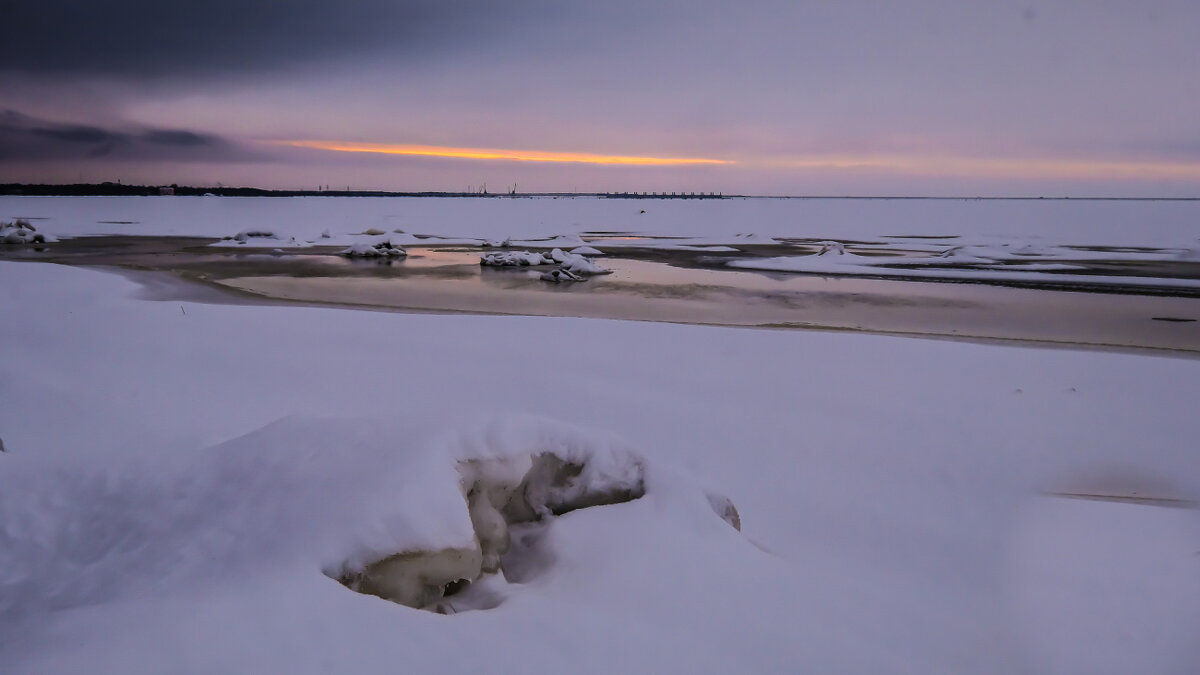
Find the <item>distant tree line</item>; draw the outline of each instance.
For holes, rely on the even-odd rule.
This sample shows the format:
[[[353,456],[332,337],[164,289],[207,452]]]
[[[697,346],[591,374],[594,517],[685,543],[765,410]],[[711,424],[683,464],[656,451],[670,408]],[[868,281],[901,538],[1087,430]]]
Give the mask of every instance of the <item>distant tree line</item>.
[[[506,193],[428,191],[410,192],[367,190],[274,190],[248,187],[161,185],[130,185],[117,182],[101,183],[45,184],[10,183],[0,184],[0,195],[57,196],[157,196],[170,194],[176,196],[274,197],[316,196],[395,197],[447,197],[512,198],[546,196],[658,199],[720,199],[725,197],[719,193],[657,193],[619,192],[569,193],[517,193],[514,188]]]

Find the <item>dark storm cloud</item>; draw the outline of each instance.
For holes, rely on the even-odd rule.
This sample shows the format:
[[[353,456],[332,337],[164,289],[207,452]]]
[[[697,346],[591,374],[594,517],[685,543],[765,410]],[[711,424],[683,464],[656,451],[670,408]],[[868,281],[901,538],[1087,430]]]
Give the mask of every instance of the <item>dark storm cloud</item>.
[[[548,15],[554,5],[548,0],[518,0],[501,4],[479,0],[299,0],[172,2],[157,0],[0,0],[0,72],[132,78],[172,75],[217,75],[299,67],[367,53],[423,54],[464,48],[519,24],[524,17]]]
[[[234,161],[259,158],[258,153],[217,136],[188,130],[135,128],[123,129],[109,129],[91,125],[61,124],[9,110],[0,113],[0,162],[103,158],[148,160],[201,161],[221,160]]]
[[[97,127],[80,125],[64,125],[60,126],[40,127],[31,127],[27,129],[32,134],[69,143],[96,143],[111,142],[115,140],[114,135]]]

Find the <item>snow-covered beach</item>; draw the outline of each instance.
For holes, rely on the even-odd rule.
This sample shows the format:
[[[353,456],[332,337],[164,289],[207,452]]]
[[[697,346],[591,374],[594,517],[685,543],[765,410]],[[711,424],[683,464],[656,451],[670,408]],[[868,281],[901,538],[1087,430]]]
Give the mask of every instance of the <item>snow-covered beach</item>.
[[[0,401],[0,662],[2,672],[527,672],[531,670],[727,672],[1194,672],[1200,665],[1193,629],[1200,624],[1200,421],[1200,361],[1186,357],[980,344],[845,332],[764,330],[583,318],[395,313],[324,307],[149,300],[146,287],[106,271],[0,259]],[[636,206],[616,200],[0,199],[0,220],[24,218],[60,240],[85,235],[222,237],[257,229],[280,235],[257,249],[347,245],[386,235],[397,246],[485,242],[613,248],[651,235],[671,246],[734,247],[749,240],[803,239],[840,241],[861,252],[877,243],[911,250],[949,236],[961,254],[997,261],[997,249],[1083,258],[1085,247],[1108,249],[1109,257],[1193,259],[1200,202],[644,202]],[[330,576],[335,567],[405,550],[460,545],[472,537],[456,463],[554,449],[621,463],[627,449],[645,465],[645,495],[631,501],[581,509],[546,520],[519,573],[487,578],[488,608],[441,616],[352,592]],[[1132,296],[1116,304],[1173,300],[1170,317],[1187,320],[1199,299]],[[727,497],[740,513],[740,532],[714,514],[711,495]]]

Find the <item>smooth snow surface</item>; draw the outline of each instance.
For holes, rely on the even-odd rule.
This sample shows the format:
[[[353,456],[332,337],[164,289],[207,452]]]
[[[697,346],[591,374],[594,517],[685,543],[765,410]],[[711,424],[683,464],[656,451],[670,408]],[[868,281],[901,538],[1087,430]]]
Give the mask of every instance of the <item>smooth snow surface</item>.
[[[1193,440],[1200,436],[1200,360],[1034,349],[861,335],[553,318],[393,314],[319,308],[212,305],[141,300],[138,286],[119,276],[47,264],[0,262],[0,434],[8,451],[0,456],[0,673],[292,673],[497,672],[1194,673],[1200,671],[1200,509],[1200,463]],[[480,589],[500,604],[445,617],[350,592],[326,573],[400,547],[445,545],[471,537],[455,462],[529,452],[547,444],[614,459],[634,451],[647,462],[645,498],[567,513],[520,541],[530,554],[521,579]],[[1107,500],[1148,484],[1177,508]],[[712,494],[728,496],[741,515],[740,534],[715,515]]]
[[[40,236],[67,238],[100,234],[212,237],[214,247],[241,249],[267,248],[279,253],[316,246],[338,246],[349,255],[373,256],[371,248],[402,256],[404,246],[457,246],[534,249],[532,256],[555,248],[573,253],[630,248],[734,254],[721,259],[731,266],[773,272],[928,279],[1189,288],[1200,288],[1194,263],[1200,259],[1200,200],[1145,200],[799,199],[643,200],[582,198],[294,198],[84,197],[76,198],[0,197],[0,216],[36,222]],[[588,275],[607,272],[590,260],[563,265],[569,274]],[[781,255],[765,257],[752,246],[779,246]],[[1089,270],[1082,263],[1116,264],[1119,271]],[[825,246],[816,256],[805,249],[814,245]],[[1164,263],[1147,269],[1144,263]]]
[[[27,218],[42,232],[62,237],[111,234],[226,237],[240,232],[265,230],[298,242],[348,246],[371,232],[430,235],[455,241],[500,244],[522,247],[573,249],[583,245],[582,232],[612,237],[589,245],[599,248],[653,243],[625,238],[628,234],[683,238],[673,244],[699,246],[769,243],[780,237],[955,246],[967,245],[1048,248],[1056,246],[1095,246],[1200,249],[1200,201],[978,200],[805,199],[643,200],[580,198],[465,199],[389,198],[13,197],[0,197],[0,222]]]
[[[729,261],[728,266],[735,268],[777,272],[795,272],[826,275],[850,275],[915,279],[1012,281],[1065,283],[1075,281],[1097,286],[1133,287],[1142,284],[1158,287],[1183,288],[1200,288],[1200,279],[1098,275],[1093,273],[1074,275],[1069,273],[1081,268],[1062,263],[1042,264],[1029,262],[996,264],[998,260],[974,256],[942,255],[914,258],[879,258],[848,253],[838,254],[817,253],[811,255],[758,258]]]

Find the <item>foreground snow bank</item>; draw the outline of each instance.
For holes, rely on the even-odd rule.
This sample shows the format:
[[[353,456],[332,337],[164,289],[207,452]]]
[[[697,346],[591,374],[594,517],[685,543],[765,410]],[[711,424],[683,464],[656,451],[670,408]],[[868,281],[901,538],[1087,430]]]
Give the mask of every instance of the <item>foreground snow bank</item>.
[[[0,262],[0,345],[22,358],[0,359],[0,430],[9,451],[0,457],[0,669],[5,675],[35,673],[604,672],[750,672],[1195,673],[1199,663],[1200,581],[1195,572],[1200,529],[1200,464],[1190,440],[1199,436],[1200,361],[1113,353],[1031,349],[863,335],[550,318],[410,315],[301,307],[233,306],[138,300],[139,285],[119,276],[49,264]],[[495,608],[447,618],[349,591],[333,578],[344,565],[367,566],[398,551],[471,546],[478,529],[464,505],[462,462],[507,460],[577,439],[593,458],[620,457],[624,438],[646,462],[644,497],[512,526],[501,569],[451,598],[454,609]],[[743,518],[743,535],[712,514],[725,504],[713,489],[729,495]],[[1178,508],[1110,499],[1147,491]],[[531,410],[562,423],[509,415]]]
[[[424,606],[440,597],[441,586],[461,578],[474,582],[481,574],[479,555],[488,560],[482,571],[499,572],[499,558],[509,551],[505,523],[533,523],[583,507],[631,500],[645,493],[644,461],[615,440],[537,418],[512,417],[451,432],[430,428],[423,433],[393,420],[288,419],[207,450],[175,456],[146,451],[111,460],[63,462],[19,455],[5,458],[0,479],[0,624],[47,611],[92,604],[171,585],[211,582],[296,565],[375,588],[374,593],[413,606]],[[415,581],[388,579],[378,561],[451,549],[473,553],[477,557],[470,575],[425,569],[431,577]],[[505,530],[481,537],[482,496]],[[407,584],[421,588],[386,591]]]
[[[286,605],[277,594],[313,598],[326,606],[319,616],[321,631],[360,631],[360,617],[376,616],[379,608],[327,593],[321,581],[333,576],[355,590],[443,613],[485,608],[540,595],[533,584],[564,583],[578,587],[643,582],[629,570],[602,572],[573,558],[620,544],[611,531],[643,531],[647,517],[679,530],[680,539],[662,538],[657,556],[679,563],[696,555],[696,539],[732,543],[702,492],[676,471],[653,467],[610,434],[585,431],[534,416],[508,416],[490,422],[465,423],[450,432],[394,417],[370,419],[288,419],[203,451],[173,455],[143,449],[114,458],[11,457],[0,471],[0,654],[23,654],[28,671],[74,663],[73,650],[86,655],[91,672],[110,672],[121,649],[99,644],[162,627],[159,616],[179,618],[213,612],[212,600],[219,597],[223,624],[251,626],[264,605]],[[207,636],[203,651],[158,652],[162,645],[139,650],[133,660],[154,663],[163,656],[190,672],[207,672],[236,648]],[[595,509],[603,531],[582,534],[591,541],[585,546],[562,533],[571,526],[558,516],[589,507],[626,502],[648,494],[655,499],[648,512]],[[79,643],[29,655],[17,647],[32,634],[40,642],[66,628]],[[307,638],[290,646],[259,635],[277,665],[295,649],[312,650]],[[388,621],[396,628],[425,625],[395,606]],[[5,672],[26,672],[19,662],[0,656]],[[114,623],[90,620],[98,612],[123,617]],[[743,555],[763,556],[743,541]],[[356,671],[367,661],[342,665]],[[449,589],[456,597],[440,600]]]

